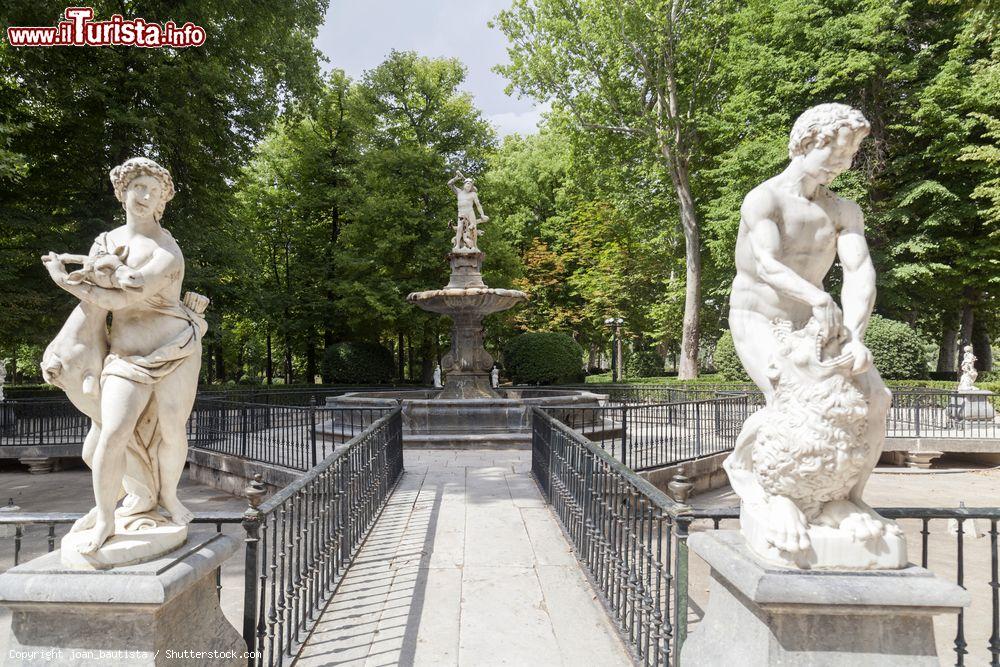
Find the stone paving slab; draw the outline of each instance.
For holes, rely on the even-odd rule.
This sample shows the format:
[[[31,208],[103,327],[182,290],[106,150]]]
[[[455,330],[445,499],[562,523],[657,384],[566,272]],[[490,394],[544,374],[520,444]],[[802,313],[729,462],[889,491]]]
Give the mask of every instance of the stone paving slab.
[[[443,452],[405,452],[406,473],[336,595],[302,649],[299,665],[454,665],[611,666],[632,664],[613,624],[579,566],[555,518],[528,475],[531,452],[479,451]]]

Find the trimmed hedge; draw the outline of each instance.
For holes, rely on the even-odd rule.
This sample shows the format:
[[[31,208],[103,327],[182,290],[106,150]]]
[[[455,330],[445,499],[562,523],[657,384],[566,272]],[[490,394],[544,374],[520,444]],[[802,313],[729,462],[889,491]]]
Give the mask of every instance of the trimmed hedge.
[[[345,342],[332,345],[325,350],[322,365],[322,376],[329,378],[331,383],[368,385],[387,384],[392,380],[395,374],[394,358],[391,352],[377,343]]]
[[[876,367],[884,380],[897,380],[922,379],[927,377],[928,371],[923,344],[917,332],[905,323],[873,315],[870,320],[869,325],[864,337],[864,343],[871,350]]]
[[[727,329],[719,339],[714,350],[713,361],[716,369],[723,380],[731,382],[750,382],[750,378],[746,372],[736,352],[731,332]]]
[[[624,378],[643,377],[653,377],[665,375],[664,365],[664,361],[655,350],[647,349],[633,350],[626,358],[623,365]]]
[[[507,374],[515,384],[566,384],[583,382],[585,374],[583,368],[583,349],[571,336],[561,333],[543,333],[522,334],[512,339],[503,349],[504,368]]]

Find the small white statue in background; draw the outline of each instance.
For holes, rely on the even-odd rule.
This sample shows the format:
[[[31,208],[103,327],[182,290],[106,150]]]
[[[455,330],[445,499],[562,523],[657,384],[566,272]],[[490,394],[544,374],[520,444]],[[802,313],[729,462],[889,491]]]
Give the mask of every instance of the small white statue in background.
[[[959,381],[958,390],[963,391],[975,389],[974,384],[978,376],[978,372],[975,367],[975,363],[978,358],[973,354],[973,345],[966,345],[964,348],[964,353],[961,365],[962,374]]]
[[[175,191],[168,170],[146,158],[132,158],[110,172],[115,194],[125,209],[126,225],[99,235],[87,256],[50,254],[41,257],[53,281],[81,301],[45,352],[41,368],[47,381],[64,389],[71,401],[93,421],[83,448],[83,459],[91,468],[96,506],[74,525],[62,542],[62,563],[69,567],[108,567],[146,560],[182,545],[193,515],[177,498],[177,487],[186,462],[187,446],[186,423],[194,402],[201,363],[201,341],[208,327],[203,316],[209,299],[189,291],[181,297],[185,260],[174,238],[159,222]],[[82,269],[68,272],[64,263],[82,264]],[[110,333],[107,328],[107,314],[112,314]]]
[[[496,388],[499,387],[499,368],[496,366],[494,366],[491,372],[491,381],[492,387]]]
[[[5,400],[4,392],[4,388],[6,377],[6,359],[0,359],[0,402]]]
[[[456,171],[454,177],[448,181],[448,185],[457,196],[458,215],[453,242],[453,249],[463,249],[478,250],[477,239],[483,232],[478,229],[478,222],[489,222],[489,217],[485,214],[481,205],[473,179],[465,177],[460,171]],[[460,179],[464,182],[460,189],[456,184]],[[477,207],[480,216],[477,220],[476,213]]]
[[[434,388],[443,388],[442,379],[442,372],[440,364],[437,364],[434,371],[433,376]]]
[[[748,418],[725,465],[733,489],[741,498],[741,530],[750,549],[765,560],[794,568],[899,569],[907,564],[905,539],[896,523],[882,517],[862,500],[863,490],[882,450],[891,395],[872,363],[872,355],[862,341],[875,300],[875,273],[864,236],[863,215],[858,205],[833,193],[827,186],[848,167],[871,126],[860,112],[843,104],[823,104],[805,111],[795,122],[789,142],[790,163],[784,171],[751,190],[743,201],[736,250],[736,276],[732,286],[729,321],[737,353],[750,376],[764,393],[766,406]],[[842,310],[825,290],[822,281],[838,257],[843,268]]]

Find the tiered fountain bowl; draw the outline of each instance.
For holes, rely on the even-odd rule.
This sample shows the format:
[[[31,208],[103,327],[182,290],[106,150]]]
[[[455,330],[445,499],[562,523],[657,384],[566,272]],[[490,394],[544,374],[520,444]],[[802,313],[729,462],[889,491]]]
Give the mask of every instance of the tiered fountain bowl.
[[[483,253],[477,249],[454,249],[449,255],[452,272],[449,284],[441,289],[411,293],[406,300],[426,311],[442,314],[452,318],[451,348],[441,361],[446,380],[442,389],[369,392],[356,392],[329,398],[327,404],[334,407],[393,407],[402,403],[404,445],[411,446],[450,448],[531,448],[531,411],[534,406],[559,406],[596,407],[606,402],[607,396],[579,390],[532,388],[493,389],[489,376],[495,360],[484,348],[482,320],[486,315],[507,310],[528,299],[528,295],[523,291],[491,288],[482,281],[481,270]],[[331,422],[323,426],[328,436],[336,440],[347,440],[366,425]]]

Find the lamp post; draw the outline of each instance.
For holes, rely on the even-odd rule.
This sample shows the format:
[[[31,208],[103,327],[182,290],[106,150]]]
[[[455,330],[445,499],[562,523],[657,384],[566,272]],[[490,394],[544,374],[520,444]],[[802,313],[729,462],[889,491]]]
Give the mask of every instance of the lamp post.
[[[623,318],[606,318],[605,325],[612,328],[613,336],[612,361],[612,382],[621,382],[621,343],[620,328],[623,323]]]

